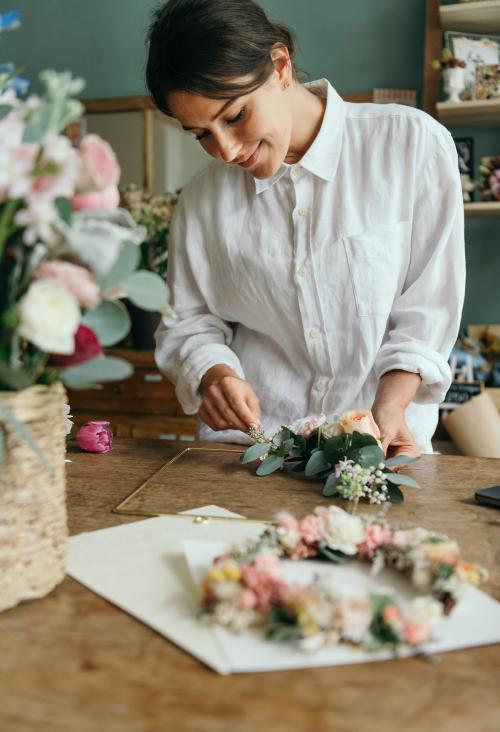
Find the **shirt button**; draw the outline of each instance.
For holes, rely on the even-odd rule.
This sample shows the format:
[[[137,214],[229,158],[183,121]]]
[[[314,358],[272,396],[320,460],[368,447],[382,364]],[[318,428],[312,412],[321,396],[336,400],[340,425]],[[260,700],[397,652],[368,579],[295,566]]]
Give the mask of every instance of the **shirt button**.
[[[304,265],[302,265],[297,271],[297,275],[301,277],[305,277],[307,274],[308,270],[306,266]]]
[[[315,391],[321,394],[323,394],[326,390],[326,384],[323,382],[317,382],[314,387]]]
[[[297,178],[300,176],[301,172],[299,167],[297,166],[293,167],[292,166],[291,173],[292,177]]]
[[[316,339],[320,337],[321,335],[320,331],[316,328],[312,328],[309,332],[309,336],[314,339]]]
[[[307,207],[301,207],[298,212],[300,216],[307,216],[309,213],[309,208]]]

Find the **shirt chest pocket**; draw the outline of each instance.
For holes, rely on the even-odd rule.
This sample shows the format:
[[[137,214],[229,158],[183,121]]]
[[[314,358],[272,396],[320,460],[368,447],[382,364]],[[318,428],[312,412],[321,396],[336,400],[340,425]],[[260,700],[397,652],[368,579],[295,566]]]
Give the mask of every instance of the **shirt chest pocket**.
[[[395,298],[399,293],[403,283],[408,264],[410,244],[409,234],[410,228],[409,222],[400,222],[389,227],[376,231],[370,230],[357,235],[345,237],[343,241],[353,290],[357,313],[360,317],[375,316],[389,316]]]

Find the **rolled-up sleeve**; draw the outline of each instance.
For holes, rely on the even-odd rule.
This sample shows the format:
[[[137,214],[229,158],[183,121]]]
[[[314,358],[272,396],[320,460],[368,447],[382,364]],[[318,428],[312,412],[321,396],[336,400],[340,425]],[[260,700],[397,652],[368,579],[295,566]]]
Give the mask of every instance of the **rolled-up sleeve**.
[[[450,368],[447,361],[459,330],[465,287],[465,268],[463,202],[455,145],[450,134],[443,129],[442,133],[432,137],[425,166],[416,187],[414,202],[410,260],[402,292],[393,303],[386,338],[376,357],[375,371],[378,378],[392,370],[404,370],[420,374],[422,381],[414,401],[421,404],[438,403],[443,400],[451,380]]]
[[[182,194],[169,233],[169,262],[167,280],[170,289],[172,313],[163,317],[155,334],[156,343],[155,358],[158,367],[176,387],[176,394],[185,414],[196,414],[201,404],[199,389],[200,381],[208,369],[217,364],[227,364],[243,379],[244,375],[239,359],[230,347],[233,336],[232,326],[210,312],[193,271],[197,257],[205,257],[201,229],[197,224],[195,214],[187,217]],[[187,245],[189,240],[189,253]]]

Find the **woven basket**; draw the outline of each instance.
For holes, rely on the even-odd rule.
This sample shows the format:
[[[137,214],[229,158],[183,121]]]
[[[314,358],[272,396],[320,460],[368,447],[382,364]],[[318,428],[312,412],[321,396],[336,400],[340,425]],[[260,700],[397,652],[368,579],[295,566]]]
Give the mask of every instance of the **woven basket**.
[[[38,385],[16,392],[0,392],[0,405],[8,407],[19,422],[23,423],[43,451],[53,471],[51,475],[34,451],[6,421],[0,409],[0,427],[5,437],[5,461],[0,467],[0,611],[12,607],[25,600],[44,597],[65,577],[65,561],[68,544],[65,493],[65,424],[61,406],[67,401],[63,384],[57,383],[50,387]]]

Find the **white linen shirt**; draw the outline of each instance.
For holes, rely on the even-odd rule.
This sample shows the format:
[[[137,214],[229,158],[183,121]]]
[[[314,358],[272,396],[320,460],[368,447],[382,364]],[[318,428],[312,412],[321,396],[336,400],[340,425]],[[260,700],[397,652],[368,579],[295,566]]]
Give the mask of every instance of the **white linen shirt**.
[[[257,179],[240,167],[214,161],[183,189],[170,232],[168,279],[176,318],[164,316],[157,331],[156,361],[160,370],[175,384],[177,396],[186,414],[196,414],[201,404],[199,385],[204,372],[216,364],[227,364],[252,385],[261,404],[263,429],[269,434],[310,414],[336,415],[347,409],[371,409],[380,376],[396,368],[420,374],[422,381],[414,400],[406,410],[407,423],[423,451],[431,451],[430,440],[437,422],[438,409],[451,380],[447,360],[458,331],[463,300],[465,272],[462,195],[455,147],[450,133],[425,112],[399,105],[345,103],[325,79],[307,85],[310,90],[328,99],[318,136],[297,165],[284,165],[269,179]],[[231,430],[215,432],[200,422],[199,439],[248,442],[245,434]]]

